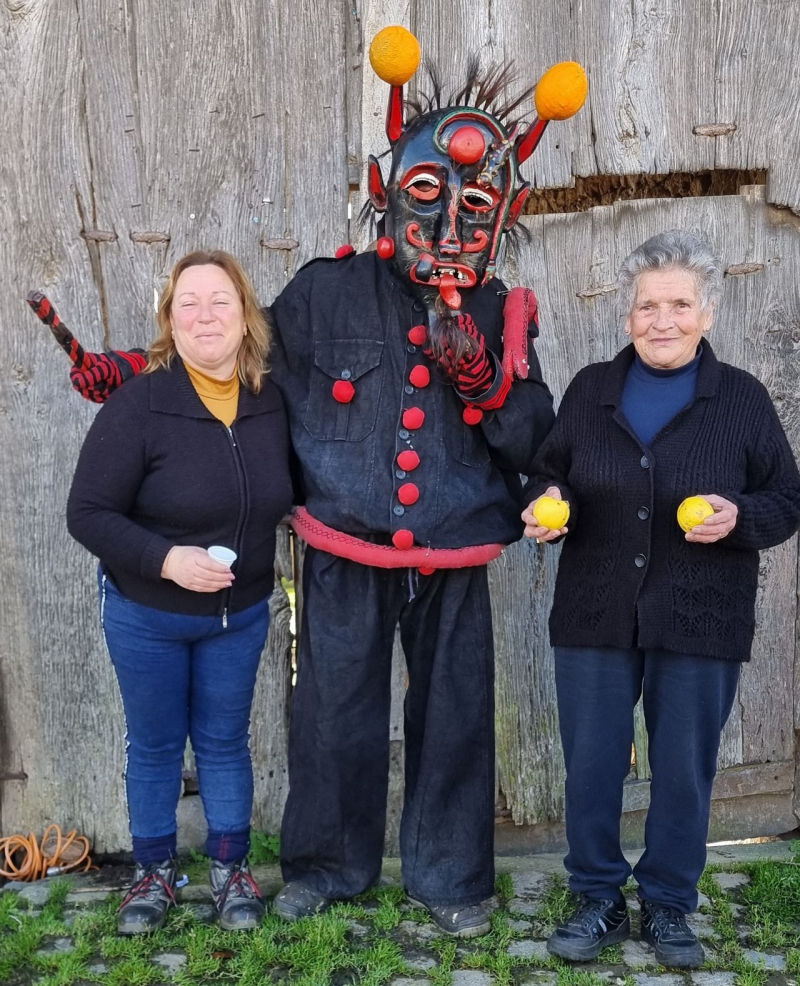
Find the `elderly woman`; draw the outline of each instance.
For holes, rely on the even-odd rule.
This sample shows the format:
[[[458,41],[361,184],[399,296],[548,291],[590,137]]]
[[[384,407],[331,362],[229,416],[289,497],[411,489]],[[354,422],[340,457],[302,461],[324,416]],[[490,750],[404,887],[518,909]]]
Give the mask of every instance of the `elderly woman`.
[[[264,372],[270,333],[250,282],[233,256],[218,251],[191,253],[176,264],[161,297],[157,316],[159,335],[149,350],[147,371],[117,392],[100,410],[84,442],[69,498],[67,514],[70,534],[100,559],[101,622],[121,691],[127,725],[126,790],[136,869],[133,885],[118,913],[118,931],[132,935],[160,928],[174,899],[177,808],[187,736],[191,738],[207,822],[212,894],[224,929],[250,929],[260,922],[265,907],[247,866],[253,787],[248,730],[256,674],[269,623],[268,601],[274,582],[275,528],[291,503],[287,422],[280,395]],[[207,551],[212,545],[229,549],[228,562],[216,560]]]
[[[579,905],[547,942],[550,953],[579,962],[594,958],[603,946],[627,939],[631,929],[621,888],[632,872],[640,886],[642,939],[654,946],[658,962],[675,967],[699,967],[705,955],[684,917],[697,906],[696,884],[705,864],[711,793],[721,733],[735,697],[741,663],[750,659],[760,551],[789,539],[800,524],[800,476],[766,388],[747,372],[718,360],[706,338],[722,286],[721,267],[701,238],[675,230],[652,237],[626,259],[619,277],[630,344],[610,362],[593,364],[580,371],[565,393],[554,428],[542,445],[526,489],[525,534],[541,541],[564,540],[550,622],[566,780],[567,871]],[[623,783],[630,767],[634,705],[643,692],[652,776],[644,854],[632,871],[619,846]],[[544,494],[567,501],[571,512],[565,527],[552,531],[537,519],[538,498]],[[693,494],[706,498],[714,513],[684,534],[675,517],[679,504]]]

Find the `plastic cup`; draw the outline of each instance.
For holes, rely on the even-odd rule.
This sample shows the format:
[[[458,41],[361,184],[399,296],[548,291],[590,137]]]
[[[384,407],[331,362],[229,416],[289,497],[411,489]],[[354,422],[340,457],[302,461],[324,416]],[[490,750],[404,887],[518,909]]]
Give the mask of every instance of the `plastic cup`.
[[[237,553],[227,547],[216,545],[212,545],[207,550],[208,555],[214,560],[231,567],[237,558]]]

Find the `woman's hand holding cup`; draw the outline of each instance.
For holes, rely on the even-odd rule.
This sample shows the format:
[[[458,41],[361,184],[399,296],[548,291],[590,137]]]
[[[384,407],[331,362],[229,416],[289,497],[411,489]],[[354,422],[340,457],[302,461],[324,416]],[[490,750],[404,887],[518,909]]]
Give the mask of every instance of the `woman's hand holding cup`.
[[[521,515],[526,526],[524,531],[525,537],[534,538],[539,542],[547,542],[552,541],[568,533],[568,527],[552,529],[541,524],[536,516],[536,506],[543,497],[548,497],[560,501],[562,498],[560,490],[556,485],[547,488],[544,494],[531,503]]]
[[[230,586],[235,577],[228,565],[213,559],[205,549],[193,546],[173,546],[164,560],[161,574],[163,578],[173,581],[187,590],[199,592],[217,592]]]

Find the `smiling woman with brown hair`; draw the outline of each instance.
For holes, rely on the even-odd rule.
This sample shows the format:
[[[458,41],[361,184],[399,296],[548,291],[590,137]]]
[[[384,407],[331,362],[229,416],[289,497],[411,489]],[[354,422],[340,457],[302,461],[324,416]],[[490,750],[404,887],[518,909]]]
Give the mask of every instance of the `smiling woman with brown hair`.
[[[84,442],[66,510],[70,534],[100,559],[101,624],[120,686],[127,726],[126,788],[136,870],[134,882],[118,913],[118,930],[125,935],[157,930],[174,900],[177,808],[187,736],[191,738],[207,821],[212,893],[224,929],[254,928],[264,914],[263,901],[247,867],[253,788],[248,729],[257,669],[269,625],[268,599],[274,584],[275,527],[291,504],[288,427],[281,397],[265,372],[270,333],[245,272],[231,255],[217,251],[192,253],[175,264],[157,311],[160,333],[148,355],[147,371],[113,394],[99,412]]]
[[[561,735],[566,765],[566,821],[570,888],[581,896],[576,911],[549,939],[548,950],[564,958],[585,962],[631,933],[621,890],[632,871],[619,846],[623,783],[630,768],[634,706],[643,692],[652,775],[644,854],[633,870],[642,903],[642,935],[665,966],[695,967],[703,963],[703,950],[684,918],[697,905],[696,883],[704,867],[711,794],[721,733],[735,697],[741,663],[750,658],[760,551],[790,538],[800,523],[800,475],[769,395],[753,375],[718,360],[704,335],[711,328],[722,285],[721,266],[702,239],[676,230],[652,237],[626,259],[619,278],[631,344],[610,362],[593,364],[580,371],[566,391],[553,429],[540,448],[526,489],[525,534],[541,541],[564,540],[550,621]],[[542,494],[569,502],[568,525],[551,531],[536,513]],[[701,496],[710,515],[684,533],[675,515],[684,498]]]

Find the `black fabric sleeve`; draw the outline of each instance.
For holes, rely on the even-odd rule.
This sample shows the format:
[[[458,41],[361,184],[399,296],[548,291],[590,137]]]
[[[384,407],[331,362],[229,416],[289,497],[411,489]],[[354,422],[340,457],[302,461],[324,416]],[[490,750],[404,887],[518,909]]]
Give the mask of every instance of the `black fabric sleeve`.
[[[800,478],[796,462],[771,400],[764,390],[765,408],[756,440],[748,455],[748,490],[744,494],[709,490],[735,503],[739,511],[735,527],[725,540],[732,547],[761,550],[775,546],[790,538],[800,527]]]
[[[88,433],[80,454],[67,504],[67,523],[70,534],[90,552],[110,565],[129,570],[155,582],[160,580],[163,563],[172,545],[169,540],[142,527],[128,518],[147,470],[146,431],[139,408],[126,390],[120,390],[99,411]]]

